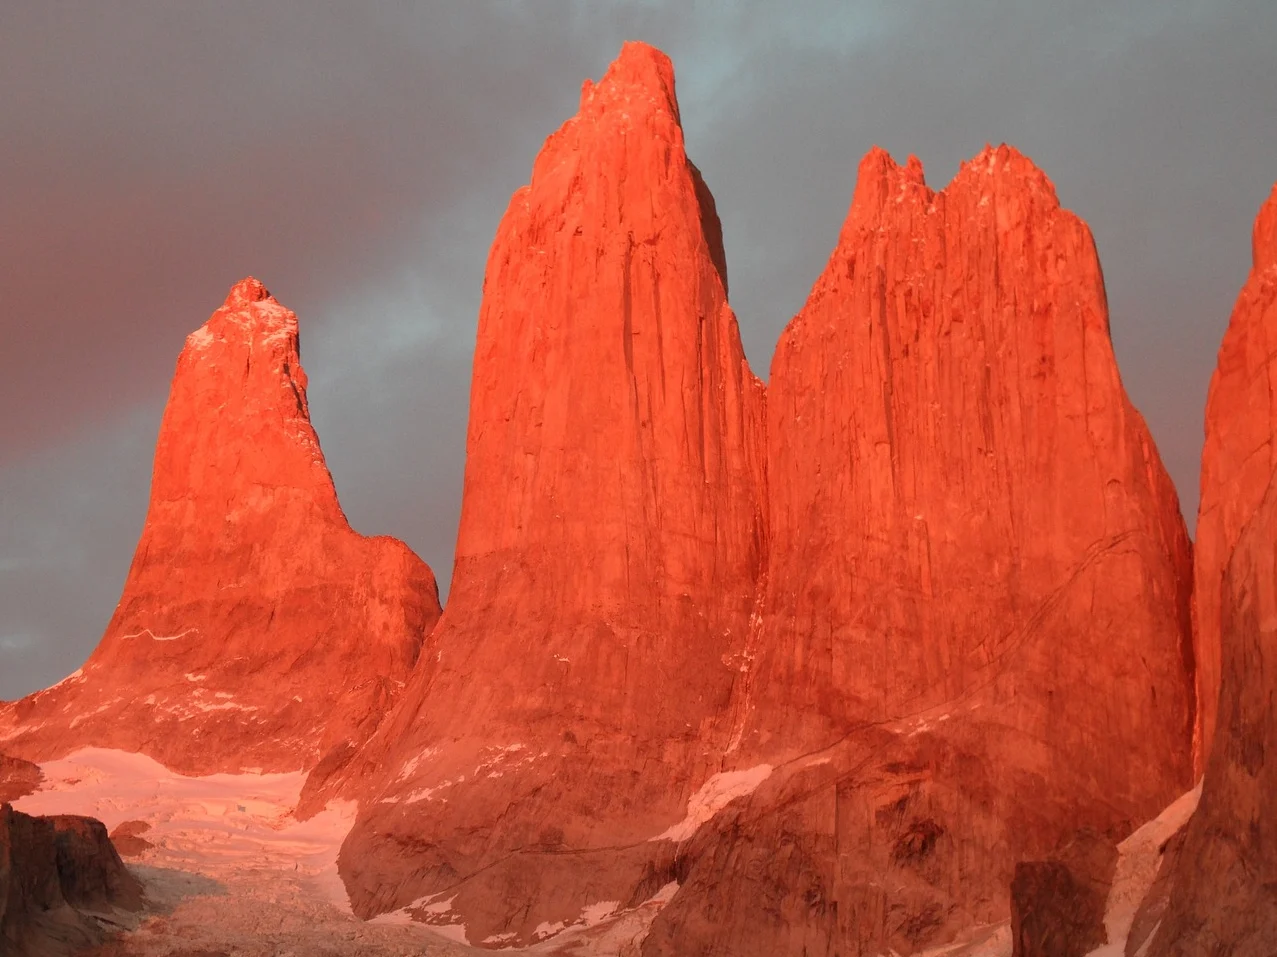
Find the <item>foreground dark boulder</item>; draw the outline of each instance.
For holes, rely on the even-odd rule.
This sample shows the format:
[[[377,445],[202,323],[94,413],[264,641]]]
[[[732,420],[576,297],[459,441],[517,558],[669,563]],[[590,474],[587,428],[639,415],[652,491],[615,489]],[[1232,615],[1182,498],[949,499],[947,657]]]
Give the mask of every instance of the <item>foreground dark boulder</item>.
[[[109,840],[105,826],[97,820],[76,816],[34,817],[15,810],[8,804],[0,805],[0,955],[16,957],[70,954],[103,941],[107,937],[106,923],[93,915],[107,915],[117,908],[130,912],[142,909],[142,886],[127,870]]]

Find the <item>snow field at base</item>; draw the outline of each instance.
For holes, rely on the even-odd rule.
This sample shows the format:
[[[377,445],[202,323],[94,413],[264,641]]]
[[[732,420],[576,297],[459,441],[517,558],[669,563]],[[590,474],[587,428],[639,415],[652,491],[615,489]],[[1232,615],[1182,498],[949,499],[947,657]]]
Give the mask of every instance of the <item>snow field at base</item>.
[[[305,776],[303,772],[264,774],[221,774],[190,778],[171,771],[144,755],[90,747],[42,765],[45,779],[42,789],[16,802],[15,807],[29,814],[82,814],[100,819],[110,831],[125,821],[142,820],[151,826],[142,836],[161,850],[165,866],[189,869],[217,879],[271,871],[292,871],[312,886],[317,897],[349,914],[349,903],[336,870],[337,852],[354,819],[355,802],[334,802],[309,821],[301,822],[292,816]]]
[[[273,954],[282,946],[310,953],[340,955],[444,955],[491,952],[468,947],[463,923],[446,923],[452,902],[441,894],[364,923],[353,916],[336,864],[339,848],[355,819],[355,802],[335,801],[307,822],[292,816],[305,778],[304,772],[220,774],[192,778],[171,771],[145,755],[90,747],[42,765],[42,789],[15,802],[17,809],[34,815],[75,814],[99,818],[110,831],[127,821],[145,821],[150,827],[139,835],[154,846],[126,862],[145,883],[148,899],[163,906],[155,927],[142,926],[123,938],[123,954],[165,955],[173,943],[198,944],[244,955]],[[638,907],[619,911],[619,902],[606,901],[587,906],[573,922],[540,928],[543,939],[529,948],[503,948],[504,952],[561,952],[587,957],[607,957],[644,935],[659,909],[672,898],[678,886],[671,883]],[[411,910],[420,910],[439,924],[411,920]]]

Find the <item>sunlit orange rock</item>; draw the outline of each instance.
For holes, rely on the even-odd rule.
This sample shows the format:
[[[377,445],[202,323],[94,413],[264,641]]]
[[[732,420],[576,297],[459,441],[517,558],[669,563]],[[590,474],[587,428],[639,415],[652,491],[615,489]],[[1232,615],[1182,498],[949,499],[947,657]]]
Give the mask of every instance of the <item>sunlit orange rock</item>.
[[[0,710],[0,746],[13,756],[42,761],[87,745],[144,752],[180,772],[203,773],[244,769],[289,770],[312,767],[324,752],[361,744],[397,696],[439,611],[435,581],[428,567],[397,539],[361,537],[348,526],[308,415],[305,374],[299,360],[297,318],[252,278],[239,282],[205,325],[188,337],[178,363],[158,439],[148,515],[119,604],[98,647],[80,671],[53,687]]]
[[[474,365],[462,516],[450,602],[423,655],[403,704],[365,752],[343,771],[364,803],[339,861],[356,912],[366,915],[404,907],[446,889],[449,906],[416,913],[435,922],[461,925],[473,943],[527,942],[580,920],[588,907],[652,894],[668,881],[669,841],[648,841],[684,817],[690,793],[718,769],[726,711],[748,628],[764,554],[763,387],[748,369],[729,307],[719,226],[711,197],[684,151],[672,66],[658,50],[629,43],[598,84],[585,83],[579,113],[546,140],[528,186],[516,191],[498,229],[487,267]]]
[[[1277,283],[1272,272],[1277,266],[1277,187],[1255,221],[1253,236],[1253,267],[1237,301],[1219,353],[1208,396],[1201,478],[1201,496],[1194,547],[1195,577],[1194,605],[1198,667],[1199,718],[1197,732],[1199,773],[1205,767],[1215,735],[1215,716],[1220,690],[1221,598],[1224,574],[1241,531],[1259,505],[1277,461],[1277,402],[1272,395],[1277,378]]]
[[[901,167],[879,149],[866,156],[839,243],[804,307],[782,336],[767,388],[771,549],[759,625],[736,698],[730,767],[771,769],[750,797],[728,808],[684,848],[691,871],[646,943],[647,954],[909,953],[950,940],[960,929],[1008,918],[1008,891],[1017,861],[1041,859],[1083,827],[1118,840],[1190,786],[1193,707],[1189,600],[1190,550],[1175,494],[1143,422],[1124,394],[1110,342],[1104,287],[1090,232],[1059,204],[1052,183],[1027,158],[1005,146],[982,151],[939,194],[927,188],[917,159]]]
[[[1274,405],[1277,344],[1277,186],[1255,225],[1253,268],[1236,305],[1220,351],[1208,401],[1197,556],[1197,622],[1203,646],[1216,654],[1219,694],[1199,808],[1189,824],[1175,864],[1169,902],[1149,953],[1155,957],[1269,957],[1277,940],[1277,702],[1277,462],[1274,449],[1277,415]]]

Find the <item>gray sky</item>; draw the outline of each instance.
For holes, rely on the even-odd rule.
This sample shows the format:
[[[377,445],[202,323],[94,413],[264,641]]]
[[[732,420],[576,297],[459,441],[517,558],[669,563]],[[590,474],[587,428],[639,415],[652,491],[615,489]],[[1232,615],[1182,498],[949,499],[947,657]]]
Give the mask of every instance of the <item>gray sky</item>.
[[[567,0],[317,4],[306,0],[205,4],[47,0],[0,7],[0,531],[0,698],[31,692],[75,670],[96,643],[117,600],[146,509],[152,448],[175,360],[185,335],[203,322],[236,280],[253,273],[300,316],[313,417],[345,508],[357,530],[401,536],[430,563],[446,588],[459,510],[470,359],[487,248],[511,192],[526,180],[541,141],[575,110],[583,78],[600,76],[626,38],[657,44],[674,58],[688,149],[714,192],[724,228],[732,295],[752,365],[765,378],[775,340],[825,264],[850,198],[857,161],[872,144],[921,157],[936,188],[987,141],[1015,143],[1051,175],[1062,201],[1090,223],[1101,251],[1122,378],[1149,422],[1189,515],[1195,513],[1204,395],[1232,302],[1248,270],[1250,222],[1277,175],[1277,2],[1270,0],[866,2],[571,2]]]

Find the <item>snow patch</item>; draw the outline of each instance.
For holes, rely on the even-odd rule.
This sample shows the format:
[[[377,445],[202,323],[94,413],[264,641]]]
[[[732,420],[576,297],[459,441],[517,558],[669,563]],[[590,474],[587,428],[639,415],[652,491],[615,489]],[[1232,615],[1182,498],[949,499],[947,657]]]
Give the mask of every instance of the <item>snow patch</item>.
[[[1152,886],[1161,859],[1161,847],[1187,823],[1195,811],[1201,796],[1202,785],[1199,781],[1196,788],[1182,795],[1158,816],[1135,831],[1119,845],[1119,859],[1106,906],[1105,927],[1109,943],[1091,952],[1087,957],[1122,957],[1137,910]]]
[[[200,701],[191,702],[191,707],[202,712],[209,712],[231,710],[247,712],[254,712],[261,710],[256,706],[247,706],[231,701],[223,701],[216,703],[208,703]],[[184,719],[188,719],[194,716],[187,707],[176,706],[166,709]]]
[[[464,781],[466,777],[462,777],[456,781],[450,779],[432,787],[416,789],[403,798],[403,803],[409,804],[424,801],[434,800],[437,793]],[[399,799],[395,798],[383,799],[381,803],[399,803]],[[445,797],[437,800],[446,801]]]
[[[456,894],[454,896],[446,900],[422,905],[419,909],[423,913],[431,915],[440,916],[447,914],[452,911],[452,905],[456,898]]]
[[[202,326],[187,336],[186,341],[187,349],[204,350],[213,343],[214,337],[212,333],[206,326]]]
[[[753,793],[772,773],[773,765],[762,764],[746,770],[723,772],[714,775],[689,799],[687,815],[682,821],[650,840],[670,840],[678,842],[685,841],[694,835],[701,826],[709,821],[732,801]]]
[[[36,693],[33,697],[37,697],[64,685],[84,682],[85,678],[83,674],[83,669],[81,668],[51,686]]]
[[[616,901],[603,901],[584,907],[581,912],[581,921],[587,926],[594,926],[612,916],[620,906],[620,900]]]
[[[456,924],[425,924],[425,926],[447,940],[465,945],[469,944],[466,926],[463,922]]]
[[[445,939],[464,944],[469,944],[465,922],[445,920],[451,913],[456,894],[445,900],[440,900],[445,892],[441,892],[424,896],[399,909],[373,917],[367,923],[394,925],[403,925],[414,924],[427,928]]]
[[[437,754],[439,750],[437,747],[430,747],[406,761],[402,767],[396,779],[396,783],[405,781],[412,777],[421,763]]]
[[[671,881],[664,885],[650,898],[643,903],[653,903],[664,904],[671,901],[681,886],[678,881]]]
[[[171,641],[180,639],[198,629],[192,627],[179,632],[178,634],[166,636],[156,635],[152,630],[145,628],[137,632],[119,636],[122,640],[147,636],[156,641]]]
[[[555,936],[567,928],[568,925],[562,921],[552,923],[548,922],[543,922],[537,926],[532,935],[534,940],[541,940]]]
[[[82,713],[73,718],[68,726],[73,729],[83,722],[97,715],[109,710],[114,705],[119,703],[120,699],[115,700],[102,705],[91,711]]]

